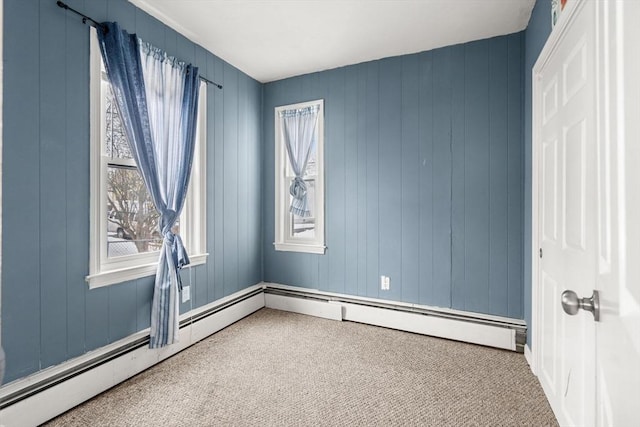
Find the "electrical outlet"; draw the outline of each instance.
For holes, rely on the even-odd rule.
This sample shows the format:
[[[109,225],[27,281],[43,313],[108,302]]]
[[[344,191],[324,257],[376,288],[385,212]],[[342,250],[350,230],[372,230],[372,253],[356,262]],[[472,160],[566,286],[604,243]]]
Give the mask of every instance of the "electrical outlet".
[[[190,300],[190,287],[188,286],[184,286],[182,289],[182,303],[185,303]]]
[[[382,275],[380,278],[381,291],[382,290],[389,290],[390,288],[390,278],[387,276]]]

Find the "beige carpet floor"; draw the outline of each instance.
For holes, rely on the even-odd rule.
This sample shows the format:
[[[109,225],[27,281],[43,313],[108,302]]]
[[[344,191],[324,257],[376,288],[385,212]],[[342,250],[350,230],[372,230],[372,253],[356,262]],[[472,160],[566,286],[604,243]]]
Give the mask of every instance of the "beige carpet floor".
[[[47,426],[269,426],[273,425],[302,426],[552,426],[558,425],[539,385],[521,354],[349,322],[341,322],[267,309],[263,309],[173,357],[49,422]]]

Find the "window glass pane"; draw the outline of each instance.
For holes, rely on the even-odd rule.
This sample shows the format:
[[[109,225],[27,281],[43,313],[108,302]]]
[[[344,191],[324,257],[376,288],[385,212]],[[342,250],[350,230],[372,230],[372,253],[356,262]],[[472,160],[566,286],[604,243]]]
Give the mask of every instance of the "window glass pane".
[[[315,238],[315,180],[305,180],[307,187],[308,206],[311,213],[311,217],[302,217],[292,214],[292,225],[291,236],[298,238],[311,239]]]
[[[104,97],[103,122],[105,127],[104,148],[104,153],[108,158],[117,159],[131,159],[132,157],[126,135],[118,109],[109,82],[103,80],[102,85],[102,92]]]
[[[317,144],[315,144],[311,151],[307,166],[305,173],[306,176],[313,176],[317,175],[317,166],[316,162],[317,156]]]
[[[108,257],[115,257],[155,251],[159,250],[162,241],[158,228],[159,215],[155,208],[137,168],[109,165],[107,173],[107,230]]]

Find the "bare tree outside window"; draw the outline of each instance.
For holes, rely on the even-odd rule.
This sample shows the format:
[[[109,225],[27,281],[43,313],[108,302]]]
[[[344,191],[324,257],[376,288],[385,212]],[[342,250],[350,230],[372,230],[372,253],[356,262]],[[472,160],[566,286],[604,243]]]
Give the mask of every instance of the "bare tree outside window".
[[[130,251],[125,251],[124,247],[130,247],[130,241],[134,243],[138,253],[153,251],[159,250],[162,242],[158,227],[159,215],[153,203],[138,169],[133,162],[130,149],[119,112],[109,83],[103,77],[103,110],[105,127],[104,132],[104,153],[107,158],[107,231],[109,250],[109,256],[131,255]]]

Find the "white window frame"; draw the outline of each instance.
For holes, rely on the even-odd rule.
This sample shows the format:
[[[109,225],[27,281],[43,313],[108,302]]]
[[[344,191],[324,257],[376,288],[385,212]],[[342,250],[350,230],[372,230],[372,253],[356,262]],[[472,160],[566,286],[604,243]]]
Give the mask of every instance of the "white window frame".
[[[274,246],[277,251],[287,251],[318,254],[324,254],[326,249],[325,243],[324,198],[324,101],[321,99],[312,101],[276,107],[275,112],[275,239]],[[315,229],[314,238],[302,238],[293,236],[291,232],[291,213],[289,212],[290,198],[289,190],[291,178],[286,172],[291,170],[285,144],[283,140],[281,122],[279,113],[284,110],[299,109],[319,105],[316,165],[317,171],[315,178]]]
[[[90,157],[91,161],[90,170],[90,259],[89,274],[86,278],[90,288],[96,288],[156,274],[159,256],[159,251],[108,258],[107,253],[107,176],[108,162],[103,153],[103,125],[102,121],[103,97],[101,92],[102,76],[102,60],[98,43],[96,30],[91,27],[90,46],[90,124],[91,140]],[[189,267],[205,263],[208,255],[206,249],[206,83],[200,82],[199,111],[196,135],[196,144],[189,186],[184,208],[180,217],[181,235],[191,262]],[[125,164],[127,160],[118,162]]]

